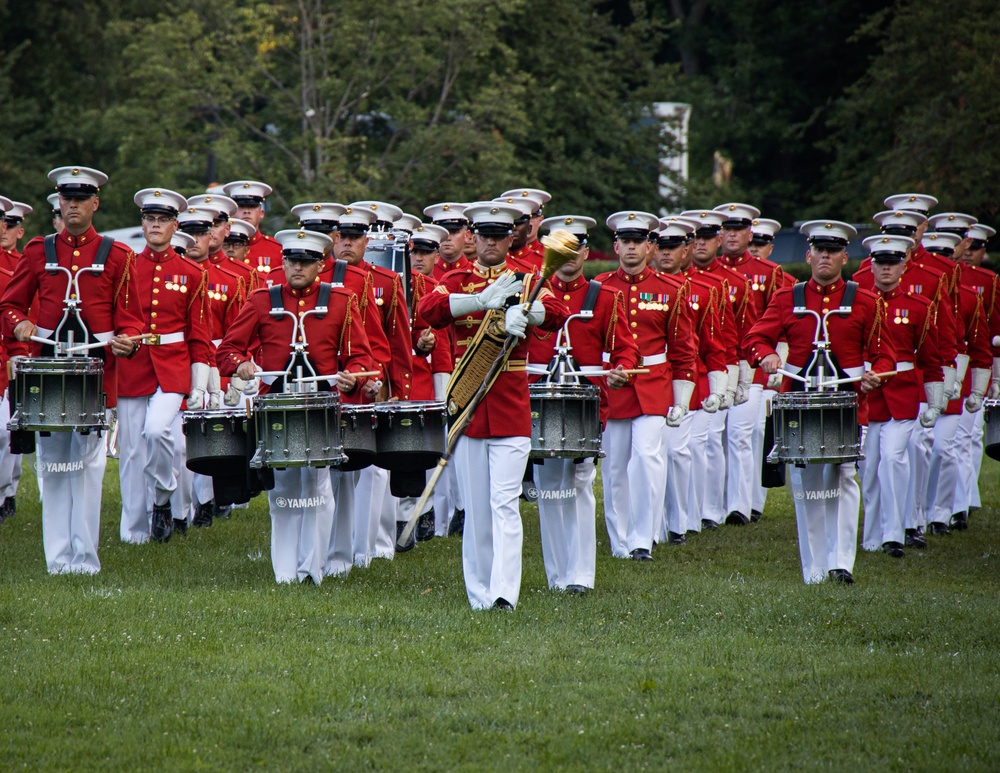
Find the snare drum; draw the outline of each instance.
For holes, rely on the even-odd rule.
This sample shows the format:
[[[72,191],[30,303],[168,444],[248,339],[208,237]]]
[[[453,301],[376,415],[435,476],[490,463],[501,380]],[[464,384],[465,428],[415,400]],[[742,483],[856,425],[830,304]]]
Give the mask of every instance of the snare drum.
[[[986,399],[983,404],[985,432],[984,439],[985,452],[991,459],[1000,460],[1000,400]]]
[[[341,408],[338,394],[328,392],[316,393],[282,393],[261,395],[254,398],[252,404],[258,448],[250,462],[252,468],[259,469],[264,467],[278,469],[304,467],[325,467],[339,464],[345,460],[340,435]]]
[[[222,476],[242,473],[245,478],[247,459],[247,416],[245,410],[227,409],[188,411],[182,412],[182,428],[186,445],[186,467],[193,472],[203,475],[215,475]]]
[[[15,380],[15,406],[8,427],[12,430],[39,431],[73,431],[84,432],[107,429],[103,383],[103,363],[99,358],[79,357],[54,357],[50,358],[27,358],[17,361]]]
[[[532,425],[531,448],[528,458],[579,458],[604,456],[601,446],[600,389],[593,384],[559,384],[539,382],[529,385]]]
[[[838,391],[834,392],[793,392],[776,394],[771,401],[771,414],[775,439],[773,448],[767,458],[768,463],[783,462],[796,464],[847,463],[864,459],[860,443],[860,430],[857,420],[857,395],[853,392]]]
[[[446,426],[447,413],[445,403],[440,401],[403,401],[376,404],[377,425],[376,430],[378,453],[374,463],[380,468],[392,471],[425,470],[434,467],[446,450],[447,439]]]
[[[377,450],[376,428],[377,419],[373,405],[346,404],[341,406],[341,418],[340,422],[343,451],[348,459],[338,466],[338,470],[346,472],[363,469],[372,465],[375,461]]]

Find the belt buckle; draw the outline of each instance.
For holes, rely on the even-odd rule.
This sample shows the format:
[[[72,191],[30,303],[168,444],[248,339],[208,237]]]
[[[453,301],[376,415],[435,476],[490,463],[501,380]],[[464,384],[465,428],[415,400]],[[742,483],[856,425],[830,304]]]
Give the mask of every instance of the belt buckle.
[[[152,334],[145,339],[147,345],[155,346],[160,345],[160,334]]]

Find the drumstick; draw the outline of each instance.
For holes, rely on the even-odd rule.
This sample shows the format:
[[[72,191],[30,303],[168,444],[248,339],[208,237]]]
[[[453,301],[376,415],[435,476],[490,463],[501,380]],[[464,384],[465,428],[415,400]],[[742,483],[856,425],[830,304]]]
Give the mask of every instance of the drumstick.
[[[642,368],[637,369],[609,370],[596,370],[590,371],[586,370],[576,371],[566,371],[555,375],[572,376],[606,377],[614,373],[625,375],[647,374],[651,372],[650,369]]]
[[[293,381],[298,383],[309,382],[316,382],[326,380],[333,380],[342,374],[338,373],[337,374],[309,377],[304,377],[293,379]],[[370,371],[354,372],[344,371],[342,375],[349,375],[357,378],[378,376],[381,373],[377,371]]]
[[[29,340],[40,343],[55,346],[59,343],[53,340],[34,335],[29,337]]]
[[[840,384],[857,382],[862,380],[863,376],[859,376],[855,377],[849,377],[830,381],[822,383],[820,387],[834,386]],[[898,370],[891,371],[873,374],[880,379],[886,378],[899,374]]]
[[[807,379],[796,374],[781,368],[777,368],[775,372],[799,381],[803,383],[809,383]]]
[[[157,335],[153,333],[145,333],[139,335],[126,337],[126,340],[131,341],[144,340],[148,338],[151,338]]]

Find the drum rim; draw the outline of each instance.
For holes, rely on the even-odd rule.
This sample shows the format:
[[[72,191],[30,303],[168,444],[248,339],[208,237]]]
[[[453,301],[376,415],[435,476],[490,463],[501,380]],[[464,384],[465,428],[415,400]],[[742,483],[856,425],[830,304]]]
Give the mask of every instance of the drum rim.
[[[536,382],[529,385],[529,395],[533,397],[542,397],[544,393],[548,392],[553,393],[555,397],[568,396],[572,396],[589,397],[594,396],[599,397],[600,393],[600,389],[597,385],[589,384],[556,384],[541,382]]]
[[[299,410],[314,408],[332,407],[336,405],[342,405],[338,394],[331,392],[317,392],[315,393],[271,393],[254,396],[253,401],[253,407],[262,406],[262,410],[270,404],[280,406],[284,409]]]
[[[836,391],[834,392],[786,392],[778,393],[771,398],[772,408],[794,407],[799,408],[803,407],[845,407],[856,406],[858,401],[857,393],[845,391]],[[810,402],[815,403],[815,406],[809,406]],[[794,403],[803,403],[798,406]]]
[[[88,357],[27,357],[17,361],[16,368],[16,375],[44,373],[59,375],[64,375],[68,373],[103,373],[103,362],[100,358]],[[71,365],[71,367],[61,369],[54,367],[42,367],[32,370],[32,366],[46,366]]]
[[[432,411],[440,410],[446,412],[446,403],[443,401],[425,401],[401,401],[377,403],[371,404],[374,407],[375,411],[390,412],[394,413],[398,412],[413,411],[428,409]]]

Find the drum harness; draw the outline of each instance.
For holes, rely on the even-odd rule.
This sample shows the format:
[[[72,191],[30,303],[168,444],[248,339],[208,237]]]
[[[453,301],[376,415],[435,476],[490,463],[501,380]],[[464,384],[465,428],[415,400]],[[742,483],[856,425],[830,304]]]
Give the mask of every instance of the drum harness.
[[[581,368],[571,354],[572,346],[569,333],[569,323],[576,319],[589,320],[593,318],[602,283],[596,280],[590,280],[580,311],[569,316],[558,332],[555,344],[555,354],[546,367],[542,382],[553,384],[569,384],[578,385],[590,382],[582,380],[589,374],[586,368]],[[594,373],[603,372],[603,367],[598,366]]]
[[[300,316],[284,308],[282,285],[273,285],[268,289],[271,306],[269,314],[273,317],[289,316],[293,324],[291,340],[291,354],[283,371],[261,372],[256,373],[277,392],[288,392],[301,393],[333,390],[329,380],[334,376],[321,376],[317,374],[308,356],[308,344],[304,327],[305,319],[311,315],[323,320],[327,313],[333,285],[324,281],[319,288],[315,309],[303,312]],[[341,283],[345,270],[338,265],[335,271],[335,280],[339,269]],[[294,376],[289,384],[287,379],[294,371]]]
[[[828,321],[829,317],[834,314],[846,316],[851,313],[858,288],[858,283],[847,280],[839,307],[825,311],[821,317],[819,312],[806,308],[805,282],[796,283],[793,287],[793,314],[800,318],[811,313],[816,319],[816,330],[813,343],[815,350],[800,375],[791,374],[793,379],[791,391],[833,391],[840,388],[839,378],[847,377],[837,363],[836,358],[830,350],[831,343],[829,338]],[[827,374],[835,374],[835,381],[827,381]]]

